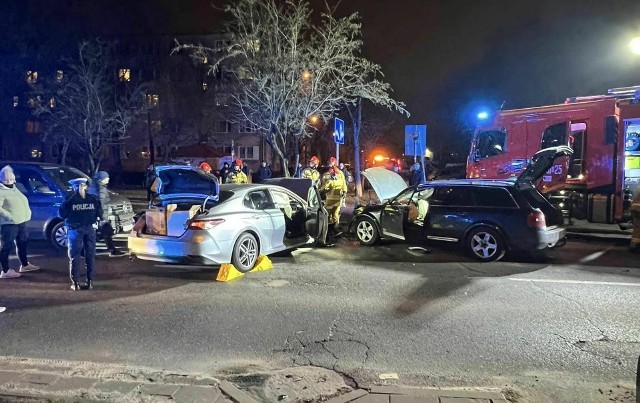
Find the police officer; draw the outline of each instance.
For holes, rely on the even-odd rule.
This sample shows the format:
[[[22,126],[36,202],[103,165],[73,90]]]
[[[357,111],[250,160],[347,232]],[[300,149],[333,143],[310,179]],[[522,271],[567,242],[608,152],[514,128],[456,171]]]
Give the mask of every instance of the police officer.
[[[102,216],[103,211],[99,199],[96,197],[87,193],[87,178],[78,178],[69,181],[75,192],[67,198],[60,208],[59,214],[65,221],[68,231],[68,254],[70,261],[70,277],[72,282],[71,289],[75,291],[81,289],[78,283],[79,261],[83,250],[85,259],[86,271],[86,286],[89,290],[93,288],[93,273],[95,260],[96,246],[96,232],[94,225]]]
[[[320,174],[317,169],[319,162],[319,158],[316,156],[312,156],[309,162],[309,167],[305,168],[302,172],[301,178],[311,179],[314,186],[319,186],[320,182]]]
[[[346,195],[347,191],[347,187],[344,175],[340,169],[336,165],[336,159],[332,156],[329,161],[330,169],[322,176],[321,185],[321,190],[325,197],[325,207],[329,214],[329,228],[328,230],[329,236],[336,236],[340,235],[340,231],[336,231],[336,226],[338,226],[340,222],[340,213],[343,199]]]
[[[249,183],[248,179],[246,175],[242,170],[243,163],[241,159],[235,159],[233,162],[233,168],[231,172],[227,176],[226,183],[235,183],[242,184]]]

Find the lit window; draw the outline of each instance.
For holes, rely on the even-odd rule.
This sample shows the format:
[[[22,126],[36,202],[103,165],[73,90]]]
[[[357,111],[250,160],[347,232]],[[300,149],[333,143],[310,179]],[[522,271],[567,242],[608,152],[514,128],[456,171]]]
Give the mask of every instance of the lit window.
[[[147,101],[149,106],[153,107],[157,107],[159,102],[159,95],[155,94],[148,94],[147,97]]]
[[[13,106],[16,107],[19,105],[19,98],[18,96],[14,96],[13,99]]]
[[[204,83],[203,81],[202,86],[203,91],[206,91],[208,87],[208,85],[205,81]]]
[[[54,97],[51,97],[49,101],[50,108],[55,108],[56,104],[55,99]]]
[[[35,158],[33,159],[40,158],[42,156],[42,152],[41,151],[37,149],[33,149],[32,151],[31,149],[31,158]]]
[[[39,122],[30,120],[26,122],[25,127],[25,132],[33,134],[42,132],[41,131],[41,127]]]
[[[36,84],[38,80],[38,72],[36,71],[27,71],[26,79],[27,83],[32,84]]]
[[[123,82],[126,81],[130,81],[131,77],[131,71],[130,69],[126,69],[122,68],[124,69],[119,69],[118,74],[119,81]]]
[[[208,60],[207,56],[204,56],[203,59],[203,64],[208,64]]]
[[[63,80],[64,76],[64,72],[61,70],[57,70],[56,73],[56,80],[57,82],[61,82]]]

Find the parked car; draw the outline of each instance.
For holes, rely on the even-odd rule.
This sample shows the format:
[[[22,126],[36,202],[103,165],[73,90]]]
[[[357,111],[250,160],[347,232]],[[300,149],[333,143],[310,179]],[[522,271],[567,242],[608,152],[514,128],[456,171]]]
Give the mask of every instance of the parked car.
[[[30,239],[49,240],[55,248],[67,249],[67,229],[62,218],[59,217],[59,207],[66,198],[72,191],[68,181],[75,178],[83,177],[88,178],[86,174],[73,167],[44,163],[16,162],[0,162],[0,166],[10,165],[14,170],[16,177],[16,186],[27,197],[32,213],[32,218],[27,224]],[[116,233],[131,231],[134,213],[131,202],[125,197],[109,190],[111,200],[107,208],[109,212],[109,219]]]
[[[260,255],[267,255],[304,246],[312,238],[325,243],[328,224],[328,213],[322,205],[318,192],[309,179],[288,179],[295,182],[300,194],[300,184],[306,184],[307,201],[285,187],[268,184],[228,184],[220,185],[210,176],[190,166],[162,166],[156,168],[157,178],[154,186],[158,201],[154,203],[157,208],[148,210],[140,219],[128,237],[128,245],[131,255],[141,259],[171,263],[194,263],[208,265],[231,263],[241,272],[251,271]],[[166,217],[166,231],[155,231],[148,217],[157,216],[158,210],[161,217]]]
[[[432,242],[446,242],[460,245],[479,261],[493,261],[502,258],[507,250],[531,251],[563,245],[566,234],[563,216],[534,186],[534,182],[543,176],[558,157],[573,153],[569,147],[561,146],[542,150],[535,154],[529,166],[514,181],[474,180],[469,179],[434,181],[414,187],[405,188],[405,183],[398,175],[383,168],[371,168],[363,172],[382,201],[382,205],[358,207],[349,226],[362,245],[372,245],[382,238],[397,239],[417,244]]]

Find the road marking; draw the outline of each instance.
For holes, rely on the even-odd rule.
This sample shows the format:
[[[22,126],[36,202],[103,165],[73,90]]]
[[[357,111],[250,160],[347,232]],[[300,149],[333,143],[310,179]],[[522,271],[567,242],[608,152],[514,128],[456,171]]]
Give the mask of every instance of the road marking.
[[[586,256],[579,260],[580,263],[586,263],[595,260],[599,258],[609,251],[612,248],[607,248],[607,249],[593,253],[587,256]]]
[[[574,284],[597,285],[604,285],[625,286],[640,287],[640,283],[613,282],[595,281],[566,280],[541,279],[521,278],[508,278],[513,281],[530,282],[556,283],[567,284]]]

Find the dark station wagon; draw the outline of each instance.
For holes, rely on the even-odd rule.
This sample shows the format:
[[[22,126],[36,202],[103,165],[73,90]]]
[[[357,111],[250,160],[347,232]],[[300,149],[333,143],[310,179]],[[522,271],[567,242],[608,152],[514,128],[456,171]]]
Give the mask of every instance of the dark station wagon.
[[[468,179],[433,181],[418,186],[408,187],[400,176],[383,168],[370,168],[364,172],[381,201],[382,205],[362,206],[356,209],[349,228],[363,245],[372,245],[382,238],[402,240],[414,244],[434,242],[445,242],[460,245],[479,261],[494,261],[502,258],[508,250],[532,251],[564,245],[566,233],[563,216],[536,188],[534,184],[553,164],[557,158],[573,153],[570,147],[562,146],[542,150],[535,154],[526,169],[514,180],[484,180]]]

